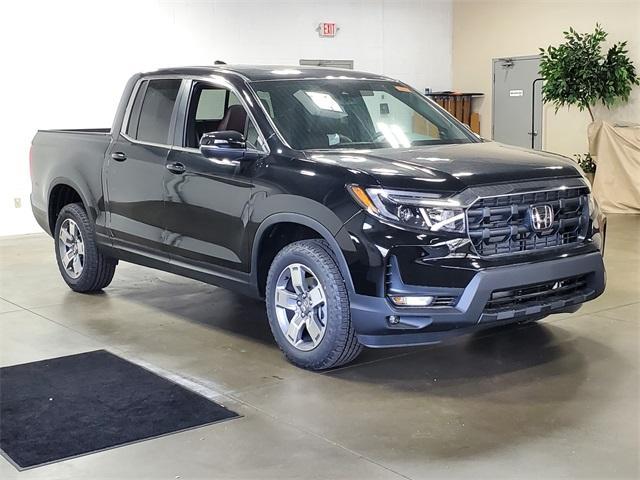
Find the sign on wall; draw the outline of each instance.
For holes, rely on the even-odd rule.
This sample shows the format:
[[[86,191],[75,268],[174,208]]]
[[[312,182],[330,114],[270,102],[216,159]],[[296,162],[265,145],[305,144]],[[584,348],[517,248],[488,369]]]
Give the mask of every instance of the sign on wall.
[[[338,29],[336,23],[332,23],[322,22],[324,23],[320,23],[317,29],[318,32],[320,37],[334,37],[336,34]]]

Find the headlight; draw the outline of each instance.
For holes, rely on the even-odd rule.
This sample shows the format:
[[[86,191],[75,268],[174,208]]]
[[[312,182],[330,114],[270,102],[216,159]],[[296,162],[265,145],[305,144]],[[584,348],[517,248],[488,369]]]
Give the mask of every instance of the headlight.
[[[442,199],[431,194],[374,188],[365,188],[355,185],[349,185],[347,188],[356,201],[370,214],[383,220],[404,227],[435,232],[440,231],[465,233],[465,218],[464,211],[457,202],[449,199]]]

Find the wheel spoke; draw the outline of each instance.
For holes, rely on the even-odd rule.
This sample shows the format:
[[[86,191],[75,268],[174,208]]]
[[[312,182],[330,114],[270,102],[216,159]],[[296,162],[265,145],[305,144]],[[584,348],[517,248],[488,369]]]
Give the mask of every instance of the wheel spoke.
[[[297,306],[297,296],[293,293],[286,290],[286,289],[282,287],[276,289],[276,306],[284,308],[288,310],[295,311]]]
[[[318,285],[312,289],[308,292],[309,298],[311,302],[311,307],[315,307],[322,304],[325,301],[323,292],[321,287]]]
[[[69,233],[71,236],[74,240],[77,234],[76,226],[75,222],[69,222]]]
[[[61,262],[65,269],[69,269],[74,258],[74,255],[70,252],[72,251],[67,251],[63,256],[61,259]]]
[[[82,241],[78,241],[77,244],[77,253],[80,255],[84,255],[84,244]]]
[[[291,278],[291,282],[296,293],[301,294],[306,293],[307,289],[305,278],[305,274],[300,265],[291,265],[289,268]]]
[[[322,327],[317,319],[315,314],[311,314],[306,316],[306,327],[308,331],[314,345],[318,344],[322,336],[323,332]]]
[[[302,316],[296,313],[291,320],[288,328],[286,334],[292,342],[294,344],[298,343],[301,339],[304,326],[305,322]]]
[[[65,229],[61,229],[60,232],[60,238],[65,245],[65,246],[70,247],[72,244],[73,238],[69,232]]]
[[[73,258],[72,265],[73,272],[77,275],[81,272],[82,267],[79,255],[76,254]]]

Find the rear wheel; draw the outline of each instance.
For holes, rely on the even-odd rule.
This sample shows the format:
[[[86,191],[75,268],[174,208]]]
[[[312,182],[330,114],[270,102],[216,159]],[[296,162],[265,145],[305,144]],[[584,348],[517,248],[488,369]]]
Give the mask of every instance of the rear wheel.
[[[91,292],[98,291],[109,285],[113,278],[117,261],[104,255],[97,247],[93,225],[81,204],[67,204],[60,212],[56,224],[54,233],[56,258],[61,275],[71,289],[78,292]]]
[[[297,366],[312,370],[320,370],[335,367],[352,361],[362,351],[351,322],[348,293],[342,276],[330,252],[330,248],[324,240],[306,240],[293,243],[282,249],[274,259],[268,274],[266,290],[268,316],[272,332],[279,346],[288,359]]]

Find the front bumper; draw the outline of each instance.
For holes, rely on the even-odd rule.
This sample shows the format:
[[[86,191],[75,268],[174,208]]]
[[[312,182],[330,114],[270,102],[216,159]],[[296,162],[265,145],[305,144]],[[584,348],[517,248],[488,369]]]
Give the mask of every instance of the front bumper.
[[[389,347],[428,344],[440,342],[447,337],[502,324],[539,319],[553,313],[576,311],[582,303],[597,298],[605,289],[605,271],[601,254],[597,251],[589,253],[533,263],[498,266],[477,271],[464,288],[437,288],[405,286],[408,293],[419,294],[454,295],[459,299],[454,307],[400,308],[393,305],[384,297],[353,294],[351,298],[351,316],[359,341],[368,347]],[[581,277],[584,286],[565,295],[551,295],[545,300],[508,304],[503,308],[487,310],[487,305],[492,297],[492,292],[558,282],[563,279]],[[389,320],[389,316],[396,316],[398,323],[392,324]]]

